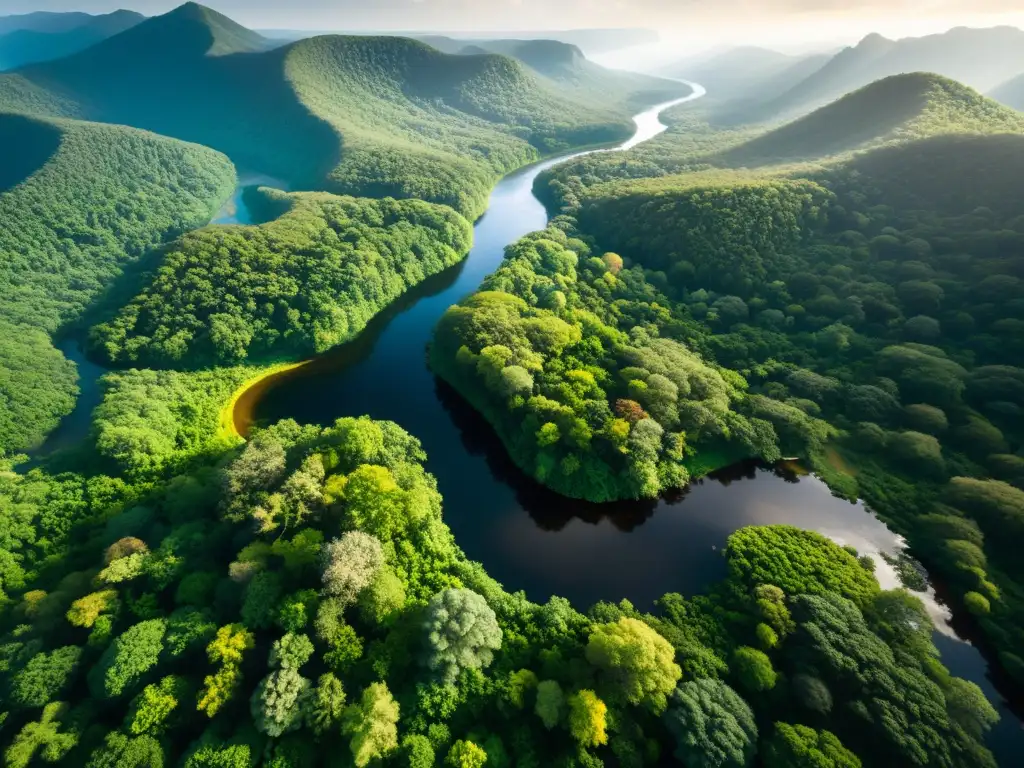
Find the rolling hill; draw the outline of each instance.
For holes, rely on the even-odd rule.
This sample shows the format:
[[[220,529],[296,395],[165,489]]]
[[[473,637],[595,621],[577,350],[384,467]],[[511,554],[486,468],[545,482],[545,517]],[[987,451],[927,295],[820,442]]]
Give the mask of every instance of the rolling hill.
[[[35,29],[19,29],[0,35],[0,70],[8,70],[29,64],[57,59],[73,54],[141,23],[145,17],[137,13],[123,10],[104,15],[92,17],[79,26],[63,31],[43,31]]]
[[[1024,111],[1024,73],[1003,83],[987,94],[993,99],[1007,106],[1020,111]]]
[[[208,149],[126,127],[0,114],[0,153],[14,160],[0,165],[0,294],[5,298],[0,309],[0,454],[32,447],[71,409],[76,396],[75,367],[52,345],[51,336],[77,319],[127,268],[151,248],[209,220],[232,188],[236,174],[226,157]]]
[[[802,161],[815,161],[892,142],[905,141],[946,134],[987,134],[1007,132],[1024,132],[1024,116],[989,99],[962,84],[934,74],[914,73],[894,76],[877,81],[803,117],[722,153],[717,159],[729,166],[761,166]]]
[[[735,111],[733,121],[771,121],[787,119],[807,113],[861,87],[888,76],[922,71],[933,72],[956,80],[984,92],[1024,71],[1024,31],[1010,27],[975,29],[959,27],[942,34],[893,41],[876,34],[867,36],[856,46],[844,49],[817,70],[777,97],[749,109]]]
[[[683,85],[651,78],[617,76],[588,63],[575,63],[581,78],[543,76],[517,59],[500,54],[450,55],[407,38],[320,36],[269,50],[275,44],[211,10],[190,2],[65,59],[27,67],[0,79],[0,110],[68,116],[135,126],[213,147],[229,155],[238,165],[285,179],[294,188],[318,188],[341,193],[418,198],[448,204],[472,218],[482,213],[491,186],[501,175],[545,154],[584,144],[612,141],[629,134],[636,103],[651,103],[686,92]]]

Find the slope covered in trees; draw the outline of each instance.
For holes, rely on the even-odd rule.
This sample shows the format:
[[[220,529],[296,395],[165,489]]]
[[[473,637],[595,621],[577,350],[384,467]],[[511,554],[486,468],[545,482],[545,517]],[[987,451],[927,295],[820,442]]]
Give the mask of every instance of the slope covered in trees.
[[[53,347],[48,337],[76,319],[128,265],[160,243],[210,219],[235,182],[231,162],[214,151],[126,128],[67,121],[50,121],[0,114],[0,138],[6,148],[19,147],[12,165],[5,164],[0,179],[0,273],[3,381],[0,390],[0,454],[34,446],[71,407],[76,390],[74,369]],[[38,369],[31,361],[38,356]]]
[[[197,367],[228,364],[275,355],[305,358],[355,337],[372,317],[412,286],[458,262],[468,250],[473,236],[469,222],[450,209],[418,201],[377,200],[336,196],[325,193],[284,193],[263,189],[248,204],[284,213],[272,222],[254,227],[214,225],[188,234],[166,248],[148,287],[119,311],[113,319],[91,330],[91,347],[111,363],[168,367]]]
[[[80,25],[57,31],[45,31],[29,27],[21,27],[5,33],[0,32],[0,70],[12,69],[29,64],[56,59],[76,53],[138,24],[144,20],[143,15],[130,11],[121,10],[108,14],[90,17]]]
[[[1020,133],[1024,130],[1024,115],[1004,107],[955,81],[925,73],[894,76],[872,83],[804,117],[725,152],[718,159],[729,166],[758,166],[797,161],[813,161],[884,144],[946,134]]]
[[[585,84],[542,76],[513,59],[496,54],[461,56],[443,54],[423,43],[401,38],[327,36],[307,39],[267,52],[270,42],[213,11],[190,3],[65,59],[20,70],[13,84],[0,75],[0,109],[68,114],[70,109],[93,120],[133,125],[209,146],[226,153],[237,163],[288,180],[293,186],[323,188],[350,195],[412,197],[448,204],[473,219],[482,212],[490,187],[503,174],[544,154],[576,145],[608,141],[628,135],[632,110],[638,100],[648,103],[664,100],[666,93],[685,93],[684,86],[652,78],[619,76],[588,64]]]
[[[557,596],[541,606],[504,590],[455,546],[418,442],[393,423],[349,418],[325,428],[282,422],[253,436],[247,444],[176,476],[154,475],[136,486],[117,476],[0,474],[0,497],[45,531],[61,520],[75,536],[47,536],[47,548],[64,556],[36,573],[2,560],[9,601],[0,617],[4,727],[0,740],[6,766],[27,766],[35,760],[87,765],[188,766],[450,765],[541,766],[653,765],[673,754],[687,765],[789,765],[785,756],[814,749],[841,765],[995,767],[980,739],[998,716],[975,685],[950,676],[928,643],[923,605],[905,592],[882,592],[865,562],[816,534],[785,527],[747,528],[730,538],[726,552],[729,575],[711,594],[694,598],[666,594],[652,614],[628,604],[599,603],[583,614]]]

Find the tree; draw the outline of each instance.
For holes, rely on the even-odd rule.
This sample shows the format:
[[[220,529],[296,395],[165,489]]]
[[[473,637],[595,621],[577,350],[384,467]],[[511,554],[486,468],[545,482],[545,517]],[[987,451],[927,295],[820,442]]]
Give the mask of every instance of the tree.
[[[397,726],[399,718],[399,707],[385,683],[373,683],[364,690],[358,702],[347,709],[344,719],[343,732],[351,737],[350,747],[356,767],[363,768],[373,759],[385,757],[398,747]]]
[[[775,723],[772,735],[767,741],[764,748],[764,768],[860,768],[861,764],[859,758],[843,746],[838,738],[827,730],[818,731],[803,725],[791,725],[784,723]]]
[[[833,699],[831,693],[825,683],[819,678],[804,674],[798,674],[793,677],[792,686],[794,694],[800,704],[810,710],[819,714],[826,715],[830,713],[833,705]]]
[[[787,594],[805,594],[836,593],[849,598],[859,605],[867,605],[880,588],[873,575],[862,568],[854,557],[830,540],[818,533],[784,525],[746,527],[735,532],[727,540],[726,554],[731,576],[751,588],[761,585],[774,585]]]
[[[433,596],[427,607],[424,628],[426,639],[427,651],[424,661],[427,667],[447,683],[454,683],[461,671],[468,669],[477,669],[488,666],[493,658],[493,652],[501,647],[502,633],[495,614],[482,596],[467,589],[448,589]]]
[[[664,717],[667,727],[677,741],[675,754],[684,764],[693,768],[745,768],[753,763],[758,733],[753,713],[750,708],[734,690],[719,680],[701,679],[684,683],[676,689]]]
[[[119,695],[139,681],[158,662],[166,629],[166,621],[162,619],[152,619],[134,625],[117,637],[104,653],[97,665],[89,672],[89,688],[97,698],[111,698]]]
[[[535,707],[535,712],[548,730],[553,729],[560,721],[565,698],[561,688],[557,681],[545,680],[539,683],[537,687],[537,695]]]
[[[777,677],[770,660],[762,651],[748,647],[742,647],[733,652],[733,668],[741,685],[748,691],[761,692],[768,690],[774,687]]]
[[[400,578],[389,568],[385,566],[378,571],[366,589],[361,592],[358,599],[358,605],[362,616],[368,624],[375,625],[384,623],[405,605],[406,593],[405,587]]]
[[[259,683],[251,699],[251,711],[256,728],[271,737],[276,738],[301,726],[305,712],[310,686],[309,680],[300,676],[294,668],[282,668],[271,673]]]
[[[468,740],[458,740],[451,746],[444,764],[453,768],[481,768],[488,762],[487,753],[473,742]]]
[[[667,698],[683,673],[674,660],[674,649],[663,637],[638,619],[623,618],[614,623],[597,625],[591,632],[585,654],[588,661],[604,673],[615,697],[635,705],[644,705],[656,712],[663,711]]]
[[[309,660],[314,651],[313,644],[305,634],[298,634],[288,633],[273,643],[270,654],[269,663],[271,667],[279,667],[283,669],[298,669]]]
[[[311,727],[316,734],[322,735],[330,731],[341,723],[346,701],[346,695],[341,681],[332,673],[324,673],[319,679],[309,705],[309,719]]]
[[[530,670],[526,669],[522,669],[512,673],[509,677],[507,689],[507,698],[513,705],[520,709],[524,709],[526,705],[526,700],[529,693],[537,687],[539,681],[536,674]]]
[[[165,761],[164,750],[157,739],[149,735],[130,737],[115,731],[106,735],[104,746],[94,751],[86,764],[86,768],[162,768]]]
[[[117,590],[112,589],[92,593],[73,602],[67,613],[67,618],[71,625],[91,628],[101,614],[115,611],[119,603]]]
[[[951,719],[976,739],[982,740],[986,732],[999,722],[1000,716],[978,685],[967,680],[953,677],[944,688],[947,710]]]
[[[282,596],[283,586],[281,577],[278,573],[271,571],[261,571],[255,575],[246,587],[245,597],[241,610],[241,618],[246,625],[255,629],[265,629],[270,627],[273,621]]]
[[[412,734],[405,737],[401,743],[406,765],[410,768],[434,768],[435,762],[435,750],[429,739],[425,736],[418,734]]]
[[[32,657],[21,671],[14,676],[10,685],[10,696],[12,704],[25,708],[37,708],[57,699],[73,680],[76,674],[83,649],[75,646],[67,646],[48,653],[41,652]]]
[[[148,734],[159,734],[163,732],[169,719],[188,693],[188,683],[180,677],[166,676],[158,683],[148,685],[133,699],[125,722],[127,730],[133,735]]]
[[[595,747],[607,744],[606,721],[607,707],[603,701],[592,691],[584,689],[570,696],[568,700],[569,710],[569,730],[575,740],[584,748]]]
[[[234,694],[241,682],[241,662],[245,651],[251,649],[255,642],[254,635],[241,624],[229,624],[218,629],[215,637],[207,647],[207,654],[210,662],[220,665],[214,674],[205,677],[203,689],[199,697],[197,708],[212,718]]]
[[[53,763],[59,762],[78,742],[78,735],[74,732],[61,733],[60,728],[60,720],[67,710],[67,705],[61,702],[54,702],[46,705],[43,709],[40,721],[27,723],[14,738],[4,754],[8,768],[27,768],[38,752],[46,762]]]
[[[380,541],[371,535],[360,531],[345,532],[340,539],[333,540],[325,545],[322,552],[322,574],[324,589],[327,594],[338,598],[346,604],[354,602],[362,590],[366,588],[383,565],[384,559]]]

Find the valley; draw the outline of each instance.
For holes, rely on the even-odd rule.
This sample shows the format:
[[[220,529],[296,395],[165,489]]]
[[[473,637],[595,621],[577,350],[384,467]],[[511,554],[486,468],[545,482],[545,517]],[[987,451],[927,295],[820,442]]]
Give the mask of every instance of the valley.
[[[161,16],[60,14],[0,17],[0,51],[28,57],[0,77],[0,331],[0,751],[9,766],[433,766],[922,766],[1011,766],[1022,746],[1024,578],[1014,553],[1024,517],[1021,176],[1024,117],[1012,108],[1013,44],[1019,29],[961,30],[919,39],[870,38],[837,53],[792,56],[746,47],[643,74],[599,67],[574,43],[506,36],[262,35],[207,7],[189,3]],[[562,39],[605,45],[617,35],[583,30]],[[699,70],[710,86],[677,79]]]

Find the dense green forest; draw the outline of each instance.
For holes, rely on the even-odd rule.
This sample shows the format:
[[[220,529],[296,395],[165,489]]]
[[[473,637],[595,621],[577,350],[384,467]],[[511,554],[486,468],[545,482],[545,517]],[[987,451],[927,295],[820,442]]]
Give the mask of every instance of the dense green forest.
[[[91,119],[137,126],[219,149],[239,164],[288,180],[293,186],[375,197],[411,197],[449,205],[473,220],[483,212],[489,190],[501,175],[545,154],[583,144],[606,142],[629,136],[633,108],[687,92],[682,84],[650,77],[618,74],[586,62],[578,65],[585,79],[546,77],[511,57],[490,53],[465,56],[444,54],[421,42],[403,38],[326,36],[307,39],[268,51],[272,43],[208,8],[190,3],[67,58],[0,75],[0,110],[86,116]]]
[[[209,220],[234,185],[234,169],[226,158],[211,150],[126,128],[67,121],[47,121],[0,113],[0,144],[20,149],[0,171],[0,329],[0,455],[35,446],[72,407],[77,390],[75,370],[52,345],[50,337],[78,317],[128,265],[138,260],[151,248]]]
[[[219,365],[277,355],[303,359],[354,337],[372,317],[412,286],[464,258],[472,239],[471,225],[452,209],[415,200],[338,197],[327,193],[284,193],[260,188],[249,202],[249,206],[284,214],[262,226],[212,226],[192,232],[164,249],[159,267],[147,287],[108,322],[91,329],[90,345],[109,362],[157,367]]]
[[[420,444],[392,423],[341,419],[328,429],[283,421],[209,463],[135,484],[104,475],[1,475],[0,501],[26,525],[34,513],[51,541],[37,576],[26,584],[10,558],[1,562],[8,600],[0,621],[0,675],[5,763],[15,768],[37,762],[92,766],[282,766],[355,765],[548,766],[651,765],[670,755],[692,766],[802,765],[995,766],[979,739],[998,717],[975,684],[951,677],[937,658],[922,605],[905,591],[880,592],[869,565],[821,536],[787,527],[744,528],[728,540],[729,577],[711,594],[690,599],[669,593],[649,615],[628,604],[601,603],[584,615],[558,597],[541,606],[505,591],[460,552],[442,518],[441,499],[423,468]]]
[[[907,122],[876,149],[850,155],[842,145],[826,164],[771,167],[758,172],[714,168],[711,160],[734,153],[786,157],[775,150],[805,134],[807,125],[829,124],[866,92],[857,93],[800,121],[729,150],[696,157],[689,142],[676,147],[672,133],[633,159],[596,156],[555,171],[539,184],[565,213],[552,228],[509,249],[502,266],[481,293],[449,312],[438,331],[433,365],[494,423],[519,465],[556,490],[581,495],[570,479],[580,469],[618,483],[580,482],[598,498],[654,494],[660,486],[630,484],[624,471],[658,449],[678,467],[713,466],[731,456],[687,424],[690,390],[668,374],[696,365],[717,370],[738,389],[731,406],[757,427],[761,447],[750,455],[802,455],[841,494],[865,499],[949,585],[958,604],[972,613],[1009,674],[1024,684],[1024,574],[1012,546],[1024,523],[1024,369],[1020,368],[1024,327],[1024,236],[1019,185],[1024,145],[1019,117],[957,85],[928,77],[930,97],[915,113],[928,119]],[[548,357],[524,354],[513,337],[493,335],[488,319],[500,311],[565,323],[564,346]],[[620,425],[621,457],[606,449],[609,426],[574,439],[565,416],[628,411],[634,423]],[[685,359],[663,372],[630,352],[622,337],[675,350],[658,356],[658,363]],[[923,82],[917,75],[872,85],[875,94]],[[645,165],[656,165],[660,152],[671,169],[643,179]],[[667,485],[684,473],[658,465],[657,477]],[[687,156],[696,161],[687,169],[673,162]]]
[[[18,147],[0,173],[0,764],[13,766],[240,768],[337,766],[637,768],[674,762],[693,768],[996,768],[983,740],[999,717],[976,684],[952,676],[939,659],[926,607],[906,590],[882,591],[870,556],[795,527],[761,526],[735,531],[722,553],[725,577],[704,595],[667,594],[652,605],[536,603],[501,586],[457,546],[420,442],[393,422],[347,417],[328,425],[260,424],[244,441],[234,432],[235,401],[278,360],[310,356],[351,338],[405,290],[462,259],[496,179],[542,155],[627,136],[632,111],[687,91],[664,80],[607,72],[559,42],[490,41],[448,53],[406,38],[326,36],[281,46],[191,2],[69,57],[0,76],[0,148]],[[715,128],[700,109],[675,112],[667,135],[631,152],[595,155],[547,174],[539,188],[558,218],[510,247],[499,269],[440,321],[430,364],[490,420],[519,466],[563,495],[600,501],[654,496],[741,458],[801,456],[842,495],[865,498],[910,544],[981,627],[1007,673],[1024,683],[1024,575],[1013,548],[1024,527],[1024,407],[1021,179],[1021,118],[940,77],[915,75],[887,80],[781,130]],[[89,353],[112,364],[82,443],[26,464],[16,452],[36,446],[75,402],[77,372],[53,343],[89,326]],[[313,191],[246,190],[258,226],[206,225],[236,182],[232,161]]]
[[[494,423],[517,465],[565,495],[596,501],[645,497],[686,484],[689,477],[752,455],[772,462],[781,457],[777,435],[759,400],[745,397],[747,382],[734,372],[711,365],[660,329],[672,321],[666,303],[660,306],[615,253],[593,256],[585,243],[554,227],[523,239],[509,248],[501,268],[485,281],[481,291],[447,312],[439,324],[431,351],[432,366]],[[792,417],[811,423],[801,411]]]

